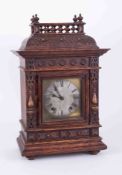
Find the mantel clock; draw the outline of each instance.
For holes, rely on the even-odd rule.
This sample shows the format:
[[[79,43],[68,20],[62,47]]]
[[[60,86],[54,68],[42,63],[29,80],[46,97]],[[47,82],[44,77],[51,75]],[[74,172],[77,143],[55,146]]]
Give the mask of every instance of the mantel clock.
[[[35,14],[31,20],[31,36],[23,41],[22,45],[19,50],[14,52],[19,56],[20,60],[21,93],[21,118],[20,122],[22,127],[19,137],[17,139],[20,150],[22,155],[30,159],[35,158],[33,157],[44,155],[59,154],[81,152],[87,152],[93,154],[97,154],[99,151],[107,148],[105,144],[103,143],[99,134],[99,127],[101,126],[99,123],[99,96],[98,92],[99,66],[99,57],[108,51],[110,49],[102,49],[98,47],[94,39],[84,33],[84,23],[81,14],[78,17],[75,15],[72,22],[66,23],[39,23],[39,18]]]

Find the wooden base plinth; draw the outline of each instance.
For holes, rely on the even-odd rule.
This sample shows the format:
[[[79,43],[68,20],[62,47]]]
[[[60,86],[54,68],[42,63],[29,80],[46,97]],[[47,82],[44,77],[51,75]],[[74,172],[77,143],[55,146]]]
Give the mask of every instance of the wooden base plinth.
[[[33,159],[37,156],[51,155],[58,154],[72,153],[83,152],[87,152],[91,154],[96,154],[101,150],[103,150],[107,148],[107,146],[102,142],[100,137],[86,138],[71,140],[61,140],[55,141],[57,140],[52,141],[34,142],[25,142],[25,141],[22,134],[20,132],[20,136],[17,139],[18,144],[22,155],[23,156],[27,157],[29,159]]]

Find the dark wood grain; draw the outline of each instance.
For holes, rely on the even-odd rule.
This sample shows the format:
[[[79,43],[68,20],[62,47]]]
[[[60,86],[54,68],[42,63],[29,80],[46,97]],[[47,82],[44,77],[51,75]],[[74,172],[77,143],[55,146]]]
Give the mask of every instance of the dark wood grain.
[[[74,15],[73,22],[65,23],[39,23],[39,18],[35,14],[31,20],[31,36],[22,43],[20,50],[16,51],[12,51],[20,58],[21,92],[21,114],[22,116],[20,121],[22,129],[17,140],[22,156],[25,156],[29,159],[33,159],[37,156],[81,152],[86,152],[92,154],[97,154],[101,150],[108,148],[102,141],[99,135],[99,128],[100,126],[99,121],[99,57],[108,51],[110,49],[105,49],[99,48],[93,38],[84,34],[84,23],[81,15],[78,16]],[[44,79],[61,78],[73,78],[78,77],[82,83],[82,93],[81,97],[82,105],[82,109],[81,116],[78,118],[63,119],[59,120],[44,122],[43,120],[42,107],[43,109],[42,100],[42,94],[43,96],[42,85]]]

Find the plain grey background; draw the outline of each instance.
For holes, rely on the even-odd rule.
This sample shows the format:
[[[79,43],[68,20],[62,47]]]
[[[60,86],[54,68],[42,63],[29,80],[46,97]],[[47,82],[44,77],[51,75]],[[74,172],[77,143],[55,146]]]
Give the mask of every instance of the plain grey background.
[[[122,14],[122,0],[74,0],[76,1],[68,0],[60,0],[62,1],[54,0],[50,1],[46,0],[25,0],[18,1],[14,0],[0,0],[0,174],[4,175],[13,174],[30,175],[34,174],[39,175],[41,174],[46,175],[53,175],[57,174],[60,175],[64,174],[71,175],[77,174],[78,175],[83,174],[87,175],[98,174],[109,174],[113,175],[118,174],[118,175],[122,174],[121,163],[122,165],[122,102],[121,104],[122,95],[121,91],[122,87],[122,42],[122,24],[121,20]],[[21,41],[30,35],[30,30],[29,25],[31,16],[36,13],[37,13],[40,18],[40,22],[67,22],[72,21],[73,15],[81,13],[83,15],[85,24],[85,33],[95,38],[99,46],[103,48],[111,48],[111,50],[100,58],[100,65],[102,68],[100,71],[100,122],[103,126],[100,130],[100,134],[103,138],[103,141],[108,145],[108,149],[95,156],[85,154],[81,154],[61,156],[55,156],[43,158],[39,158],[33,161],[30,161],[20,156],[19,150],[16,141],[16,137],[18,136],[20,128],[19,120],[21,115],[20,110],[20,92],[19,63],[19,59],[9,51],[12,50],[16,50],[20,47]]]

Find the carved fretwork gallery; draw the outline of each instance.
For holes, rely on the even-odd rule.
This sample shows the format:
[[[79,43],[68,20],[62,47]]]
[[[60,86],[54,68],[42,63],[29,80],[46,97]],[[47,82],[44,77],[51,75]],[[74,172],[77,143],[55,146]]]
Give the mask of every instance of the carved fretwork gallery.
[[[91,37],[84,34],[84,25],[83,18],[80,14],[78,17],[75,15],[72,22],[68,23],[39,23],[39,18],[35,14],[31,20],[31,35],[28,39],[24,40],[20,49],[14,52],[19,56],[20,60],[21,91],[21,118],[20,122],[22,127],[19,137],[17,139],[20,150],[22,155],[30,159],[39,156],[55,154],[59,154],[81,152],[88,152],[92,154],[96,154],[101,150],[108,148],[102,141],[99,135],[99,127],[101,126],[99,123],[99,97],[98,92],[99,70],[99,57],[108,51],[110,49],[102,49],[97,46],[95,40]],[[77,86],[77,96],[81,99],[77,100],[78,105],[73,107],[72,104],[68,108],[67,114],[63,114],[73,98],[73,97],[70,93],[70,87],[66,87],[66,84],[73,82],[80,82],[79,88],[77,84],[70,85],[73,87]],[[59,108],[54,107],[50,109],[45,107],[46,105],[44,100],[45,96],[52,84],[58,85],[56,91],[51,97],[48,93],[48,100],[53,101],[49,105],[53,106],[55,101]],[[58,96],[60,91],[63,95],[67,90],[69,88],[69,92],[63,97]],[[64,109],[56,113],[56,110],[60,109],[63,104],[66,103]],[[79,116],[75,115],[79,104]],[[64,85],[59,86],[59,81],[63,81]]]

